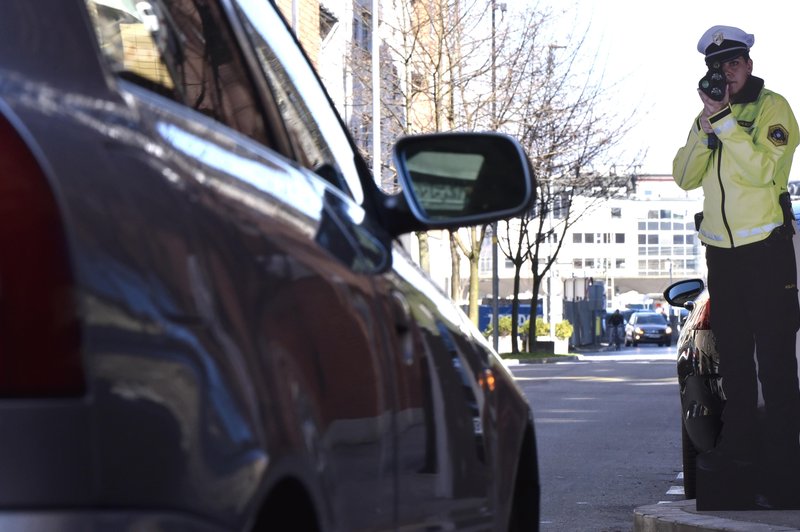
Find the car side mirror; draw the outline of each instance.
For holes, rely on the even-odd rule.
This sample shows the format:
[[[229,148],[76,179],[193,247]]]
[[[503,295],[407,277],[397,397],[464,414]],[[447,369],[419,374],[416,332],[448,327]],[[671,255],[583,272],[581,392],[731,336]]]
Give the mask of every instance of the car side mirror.
[[[687,308],[688,310],[692,309],[686,304],[691,304],[701,294],[705,287],[704,282],[700,279],[690,279],[676,282],[669,286],[663,293],[665,300],[672,306]]]
[[[432,229],[479,225],[520,215],[532,207],[535,196],[535,182],[527,156],[517,140],[505,134],[456,132],[409,136],[398,139],[394,149],[394,162],[406,202],[415,218]]]

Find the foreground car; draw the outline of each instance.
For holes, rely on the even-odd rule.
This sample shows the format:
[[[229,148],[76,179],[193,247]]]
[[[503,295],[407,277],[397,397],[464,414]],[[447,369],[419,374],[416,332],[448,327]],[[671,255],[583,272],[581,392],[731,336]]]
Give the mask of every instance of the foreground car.
[[[687,499],[696,498],[696,456],[713,448],[722,425],[721,416],[725,400],[719,369],[719,356],[710,324],[710,301],[702,279],[692,279],[675,283],[665,290],[664,295],[669,305],[684,308],[690,311],[682,327],[677,342],[677,370],[680,394],[681,410],[682,455],[684,476],[684,491]]]
[[[655,343],[661,346],[667,346],[671,344],[671,338],[672,330],[663,314],[653,311],[638,311],[632,313],[625,326],[625,345],[635,347],[642,343]]]
[[[0,24],[0,424],[0,528],[11,530],[278,530],[337,531],[419,529],[538,530],[539,488],[532,412],[508,371],[471,322],[412,262],[397,237],[410,232],[490,223],[529,210],[535,188],[526,157],[515,141],[500,135],[443,135],[403,138],[394,149],[402,196],[389,196],[379,191],[284,22],[268,0],[183,0],[139,2],[88,0],[8,0]]]

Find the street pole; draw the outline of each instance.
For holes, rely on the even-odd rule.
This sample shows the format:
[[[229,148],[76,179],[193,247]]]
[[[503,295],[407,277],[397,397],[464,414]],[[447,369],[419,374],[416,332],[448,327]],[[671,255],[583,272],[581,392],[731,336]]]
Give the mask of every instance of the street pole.
[[[492,227],[492,325],[493,346],[496,351],[499,349],[499,319],[498,300],[499,288],[498,259],[497,222],[493,222]],[[496,8],[496,0],[491,0],[491,117],[493,130],[497,129],[496,118],[496,40],[495,36],[496,26],[495,12]]]

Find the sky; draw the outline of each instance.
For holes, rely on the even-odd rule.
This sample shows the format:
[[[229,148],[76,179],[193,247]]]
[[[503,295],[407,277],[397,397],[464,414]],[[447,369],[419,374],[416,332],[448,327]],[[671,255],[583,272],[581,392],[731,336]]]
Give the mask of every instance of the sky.
[[[559,16],[559,30],[554,29],[554,35],[575,28],[587,31],[588,44],[583,47],[604,69],[604,79],[621,81],[613,103],[621,108],[628,106],[637,110],[637,125],[625,143],[625,150],[631,153],[646,149],[647,153],[640,170],[640,174],[671,174],[674,154],[684,144],[694,118],[702,108],[696,89],[698,81],[706,72],[703,55],[697,51],[697,41],[707,29],[715,25],[737,26],[756,37],[750,54],[754,64],[753,74],[764,79],[766,87],[785,96],[800,121],[800,72],[797,67],[800,42],[793,39],[800,36],[800,3],[796,0],[774,0],[768,3],[739,0],[663,0],[659,2],[644,0],[540,0],[540,5],[549,5],[565,13]],[[796,154],[790,180],[800,180],[800,154]],[[528,0],[508,0],[511,5]]]

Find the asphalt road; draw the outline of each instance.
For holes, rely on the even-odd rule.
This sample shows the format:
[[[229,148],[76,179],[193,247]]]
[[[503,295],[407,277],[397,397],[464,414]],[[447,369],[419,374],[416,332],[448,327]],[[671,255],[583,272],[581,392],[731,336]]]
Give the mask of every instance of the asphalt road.
[[[579,362],[552,364],[526,364],[510,367],[534,408],[542,491],[540,531],[545,532],[604,532],[631,531],[633,527],[633,511],[635,507],[682,499],[678,385],[672,348],[641,346],[637,348],[623,348],[619,353],[599,353]],[[613,355],[614,361],[603,355]]]

